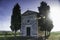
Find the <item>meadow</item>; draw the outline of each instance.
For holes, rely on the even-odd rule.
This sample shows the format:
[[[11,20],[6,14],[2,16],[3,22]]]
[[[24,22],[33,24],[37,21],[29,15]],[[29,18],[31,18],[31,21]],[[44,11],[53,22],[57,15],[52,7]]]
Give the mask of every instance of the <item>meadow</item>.
[[[60,40],[60,32],[51,32],[51,34],[48,40]]]
[[[14,40],[15,39],[14,34],[14,32],[0,32],[0,40]],[[51,34],[48,40],[60,40],[60,32],[51,32]],[[21,40],[20,33],[21,32],[17,32],[16,37],[17,40]]]

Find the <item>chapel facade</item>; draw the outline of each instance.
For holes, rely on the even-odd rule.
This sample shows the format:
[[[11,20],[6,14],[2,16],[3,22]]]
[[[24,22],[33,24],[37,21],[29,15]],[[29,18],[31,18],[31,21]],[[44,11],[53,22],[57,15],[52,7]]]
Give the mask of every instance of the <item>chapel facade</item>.
[[[47,21],[48,19],[49,6],[45,3],[43,2],[41,2],[41,6],[39,7],[38,8],[39,12],[35,12],[35,11],[28,10],[22,14],[21,21],[21,36],[26,36],[37,37],[42,36],[40,37],[44,36],[43,37],[45,36],[45,31],[40,31],[41,27],[40,28],[41,24],[40,21],[41,23],[40,19],[45,19],[45,17]]]

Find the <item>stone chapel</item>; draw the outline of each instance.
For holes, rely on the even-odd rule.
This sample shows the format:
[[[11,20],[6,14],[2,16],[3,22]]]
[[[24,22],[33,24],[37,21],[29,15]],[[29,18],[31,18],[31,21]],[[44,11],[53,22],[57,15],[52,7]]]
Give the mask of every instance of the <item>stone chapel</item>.
[[[46,11],[45,8],[46,8],[45,5],[47,6],[47,10],[48,10],[49,10],[49,5],[48,7],[46,3],[41,2],[41,3],[43,7],[42,8],[40,7],[42,6],[38,7],[39,12],[35,12],[35,11],[28,10],[22,14],[21,23],[21,36],[27,36],[36,37],[41,36],[45,36],[45,32],[44,31],[40,31],[39,29],[40,28],[39,25],[40,27],[39,22],[38,20],[42,18],[41,17],[44,18],[48,16],[47,15],[48,11],[47,12],[46,14],[45,11]],[[40,17],[38,16],[42,16]],[[43,8],[44,8],[44,9],[43,10]]]

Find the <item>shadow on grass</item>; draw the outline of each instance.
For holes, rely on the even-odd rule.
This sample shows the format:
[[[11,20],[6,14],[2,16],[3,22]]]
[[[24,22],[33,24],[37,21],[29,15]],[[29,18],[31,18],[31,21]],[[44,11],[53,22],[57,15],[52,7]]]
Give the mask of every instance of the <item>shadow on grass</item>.
[[[17,35],[16,40],[44,40],[40,37],[38,38],[36,37],[28,37],[18,36]],[[0,37],[0,40],[15,40],[15,37]]]

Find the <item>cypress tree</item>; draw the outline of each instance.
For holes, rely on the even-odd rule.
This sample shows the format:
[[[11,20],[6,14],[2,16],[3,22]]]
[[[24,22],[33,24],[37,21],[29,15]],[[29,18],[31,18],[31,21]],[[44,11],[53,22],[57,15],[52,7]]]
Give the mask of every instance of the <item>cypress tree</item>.
[[[12,31],[15,31],[15,35],[16,37],[16,33],[21,27],[21,10],[19,4],[17,3],[14,7],[12,11],[11,20],[11,26],[10,27]]]
[[[38,7],[39,13],[40,15],[38,16],[42,18],[38,20],[38,23],[41,31],[45,31],[45,40],[46,40],[46,37],[49,37],[50,33],[51,29],[52,31],[53,25],[52,20],[48,17],[50,9],[49,5],[47,5],[47,3],[43,1],[42,0],[41,5],[42,6]],[[46,32],[49,32],[49,35],[46,35]]]

